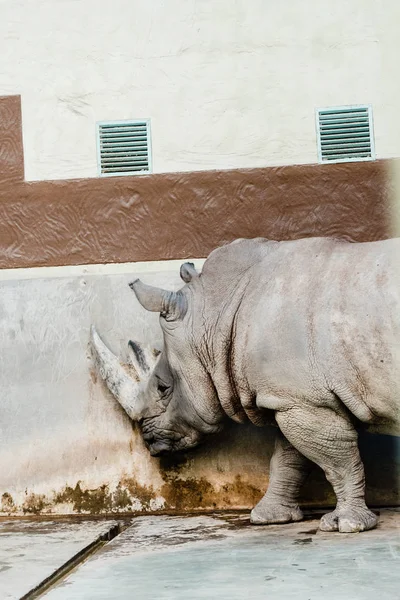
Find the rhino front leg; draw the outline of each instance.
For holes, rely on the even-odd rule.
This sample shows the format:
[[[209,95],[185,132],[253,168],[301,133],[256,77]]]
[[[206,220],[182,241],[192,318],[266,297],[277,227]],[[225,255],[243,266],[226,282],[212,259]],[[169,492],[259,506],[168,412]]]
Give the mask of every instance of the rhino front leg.
[[[311,466],[310,461],[301,454],[279,431],[270,465],[270,480],[267,492],[251,513],[250,519],[252,523],[261,525],[277,523],[285,523],[303,520],[303,514],[298,505],[298,497],[300,489],[308,474]]]
[[[377,525],[377,519],[374,513],[368,509],[365,503],[365,485],[364,470],[358,450],[357,433],[345,414],[338,413],[329,408],[309,406],[305,408],[296,407],[285,411],[277,411],[276,416],[277,423],[284,434],[298,450],[323,469],[328,480],[332,485],[337,498],[337,505],[334,511],[325,515],[321,520],[320,527],[322,531],[358,532],[371,529]]]

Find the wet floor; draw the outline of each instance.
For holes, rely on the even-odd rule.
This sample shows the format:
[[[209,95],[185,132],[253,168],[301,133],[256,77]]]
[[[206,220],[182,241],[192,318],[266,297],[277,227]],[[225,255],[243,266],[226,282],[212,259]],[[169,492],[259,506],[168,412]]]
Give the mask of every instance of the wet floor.
[[[250,526],[248,516],[235,514],[225,515],[182,517],[142,517],[133,519],[129,527],[99,550],[42,596],[48,600],[90,600],[94,599],[121,600],[136,598],[143,600],[208,599],[216,598],[233,600],[247,598],[257,599],[336,600],[392,600],[400,595],[400,510],[381,510],[379,526],[376,530],[359,534],[331,534],[318,531],[318,520],[311,518],[303,523],[262,527]]]

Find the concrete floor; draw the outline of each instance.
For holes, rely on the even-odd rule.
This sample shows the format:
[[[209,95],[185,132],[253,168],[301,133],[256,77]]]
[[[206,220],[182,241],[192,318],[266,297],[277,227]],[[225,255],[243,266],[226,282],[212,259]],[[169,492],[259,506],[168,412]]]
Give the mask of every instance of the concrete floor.
[[[207,516],[170,517],[164,516],[134,518],[128,528],[58,582],[42,596],[48,600],[90,600],[94,599],[125,600],[136,598],[142,600],[215,599],[242,600],[246,598],[275,600],[377,600],[393,600],[400,597],[400,510],[381,510],[379,526],[376,530],[359,534],[330,534],[319,531],[315,513],[303,523],[262,527],[250,526],[248,515],[230,514]],[[13,598],[17,596],[5,596],[0,593],[0,598]],[[47,544],[45,535],[41,543]],[[18,570],[23,568],[23,558]]]
[[[84,521],[74,518],[66,520],[35,520],[31,521],[23,520],[0,520],[0,600],[17,600],[38,586],[57,569],[116,525],[116,521],[105,520],[101,521]]]

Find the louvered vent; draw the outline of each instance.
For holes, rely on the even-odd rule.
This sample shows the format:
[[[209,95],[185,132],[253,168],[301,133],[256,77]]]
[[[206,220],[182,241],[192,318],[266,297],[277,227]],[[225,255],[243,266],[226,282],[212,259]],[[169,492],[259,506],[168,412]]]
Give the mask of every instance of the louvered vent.
[[[374,159],[372,119],[372,110],[370,106],[351,106],[347,107],[343,107],[320,109],[317,112],[317,126],[319,158],[319,162],[333,162]]]
[[[104,176],[142,174],[151,172],[150,137],[150,124],[148,120],[136,121],[129,121],[103,122],[97,124],[98,132],[98,159],[100,175]]]

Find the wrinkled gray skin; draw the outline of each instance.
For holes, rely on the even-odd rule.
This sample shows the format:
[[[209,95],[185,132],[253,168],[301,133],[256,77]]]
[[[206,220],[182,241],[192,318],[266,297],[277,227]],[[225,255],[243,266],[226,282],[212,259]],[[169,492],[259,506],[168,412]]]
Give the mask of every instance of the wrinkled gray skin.
[[[142,349],[134,344],[135,365],[142,382],[139,386],[127,375],[93,330],[93,342],[101,372],[109,387],[131,417],[139,422],[146,443],[153,456],[196,446],[205,435],[220,431],[227,416],[239,422],[250,420],[258,426],[274,417],[280,431],[272,460],[268,491],[250,515],[254,524],[283,523],[302,520],[302,513],[298,505],[298,494],[312,461],[322,467],[336,494],[337,505],[334,511],[323,516],[320,526],[323,531],[358,532],[376,527],[377,518],[366,506],[364,496],[364,471],[357,444],[357,426],[364,424],[368,429],[396,435],[400,433],[399,403],[400,393],[399,268],[400,240],[353,244],[328,238],[311,238],[297,241],[276,242],[263,239],[240,240],[211,252],[200,276],[189,262],[181,267],[181,277],[187,283],[177,294],[146,286],[138,280],[130,284],[139,301],[146,309],[159,312],[164,338],[164,348],[152,371]]]

